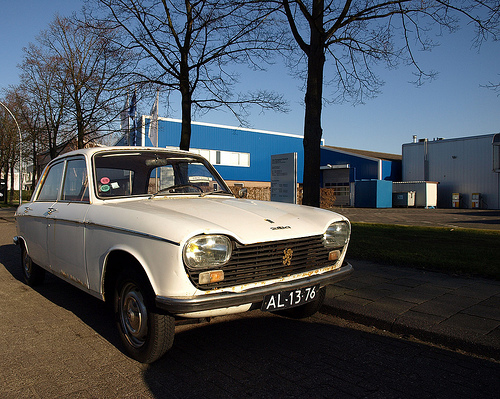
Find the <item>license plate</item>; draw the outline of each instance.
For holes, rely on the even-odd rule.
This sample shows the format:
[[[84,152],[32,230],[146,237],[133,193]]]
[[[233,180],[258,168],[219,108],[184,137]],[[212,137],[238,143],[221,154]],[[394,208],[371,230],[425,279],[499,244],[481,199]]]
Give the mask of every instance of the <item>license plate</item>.
[[[261,310],[266,311],[273,311],[286,309],[305,304],[316,299],[319,291],[319,285],[315,285],[315,286],[303,288],[266,295],[262,304]]]

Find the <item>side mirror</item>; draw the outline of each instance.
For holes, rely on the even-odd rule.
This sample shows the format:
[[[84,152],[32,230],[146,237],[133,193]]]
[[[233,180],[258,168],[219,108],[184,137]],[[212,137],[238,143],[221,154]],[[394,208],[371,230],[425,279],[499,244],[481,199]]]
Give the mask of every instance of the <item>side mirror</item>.
[[[248,194],[248,192],[247,188],[243,188],[238,191],[238,197],[241,198],[246,198]]]

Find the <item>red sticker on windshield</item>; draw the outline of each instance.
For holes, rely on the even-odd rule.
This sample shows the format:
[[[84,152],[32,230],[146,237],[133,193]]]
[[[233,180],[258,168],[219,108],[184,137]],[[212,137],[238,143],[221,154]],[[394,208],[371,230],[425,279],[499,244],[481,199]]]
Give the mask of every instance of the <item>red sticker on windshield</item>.
[[[100,181],[102,185],[103,184],[105,185],[108,184],[109,184],[110,180],[108,177],[102,177]]]

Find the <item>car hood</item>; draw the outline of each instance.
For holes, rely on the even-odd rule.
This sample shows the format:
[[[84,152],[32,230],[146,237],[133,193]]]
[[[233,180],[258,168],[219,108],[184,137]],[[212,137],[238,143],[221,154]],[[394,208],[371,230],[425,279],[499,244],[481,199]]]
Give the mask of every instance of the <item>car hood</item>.
[[[208,196],[204,197],[164,197],[127,201],[107,201],[101,206],[92,207],[88,215],[89,222],[127,230],[159,237],[178,243],[198,234],[227,234],[243,244],[323,234],[330,223],[339,220],[347,220],[342,216],[330,211],[309,207],[275,202],[248,200],[223,197]]]

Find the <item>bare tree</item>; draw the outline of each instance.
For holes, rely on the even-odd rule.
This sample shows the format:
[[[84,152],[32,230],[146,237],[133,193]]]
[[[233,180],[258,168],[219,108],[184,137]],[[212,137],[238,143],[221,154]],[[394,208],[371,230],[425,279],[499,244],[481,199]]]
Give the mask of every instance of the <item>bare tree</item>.
[[[29,99],[32,109],[37,111],[40,116],[47,136],[45,141],[52,159],[58,155],[57,148],[60,143],[76,136],[78,148],[83,148],[88,141],[98,139],[100,136],[114,132],[113,124],[119,114],[127,84],[127,75],[134,66],[134,54],[116,45],[116,31],[101,24],[98,29],[73,18],[56,17],[47,30],[43,31],[37,39],[37,45],[31,44],[24,49],[25,55],[21,66],[21,88]]]
[[[36,107],[31,101],[31,97],[24,91],[22,86],[11,86],[6,92],[7,101],[13,106],[23,135],[22,139],[23,149],[23,160],[31,159],[31,163],[33,171],[33,186],[38,178],[38,156],[40,152],[46,150],[46,146],[44,140],[46,136],[41,119]]]
[[[78,148],[83,148],[86,141],[95,139],[97,133],[112,122],[119,113],[127,83],[127,74],[133,68],[135,60],[133,53],[116,44],[117,31],[102,23],[94,28],[88,24],[80,22],[75,19],[56,17],[50,28],[41,35],[40,43],[59,61],[60,81],[64,82],[65,96],[67,96],[66,111],[71,121],[74,121],[74,128],[77,132]]]
[[[140,80],[180,93],[182,121],[180,148],[186,150],[190,148],[192,109],[204,110],[226,107],[243,125],[247,106],[256,105],[264,109],[285,110],[285,103],[281,97],[261,89],[245,95],[235,95],[232,90],[238,78],[226,67],[233,62],[246,63],[252,67],[259,69],[270,57],[270,51],[279,47],[278,38],[266,35],[272,13],[267,4],[257,1],[242,1],[214,0],[210,1],[138,0],[93,0],[101,5],[101,11],[107,15],[99,18],[114,23],[128,34],[128,42],[123,44],[128,48],[141,51],[142,63],[136,73]]]
[[[5,105],[0,106],[0,173],[2,173],[6,182],[10,179],[10,193],[11,199],[13,198],[14,188],[14,167],[19,159],[18,155],[19,137],[18,130],[15,122],[10,113],[14,108],[8,99],[1,101]],[[7,203],[7,197],[5,197],[3,202]],[[4,106],[8,108],[10,112],[5,109]]]
[[[61,129],[67,124],[68,119],[65,113],[67,106],[68,97],[66,88],[67,84],[67,79],[62,67],[60,59],[57,55],[52,54],[43,47],[30,44],[24,51],[24,60],[20,66],[21,72],[21,84],[19,89],[23,92],[26,100],[30,102],[30,107],[40,118],[39,124],[44,127],[42,130],[44,134],[39,137],[44,147],[49,150],[51,159],[57,157],[57,145],[63,140],[67,138],[66,136],[60,137]]]
[[[431,35],[433,29],[453,31],[457,29],[462,18],[475,24],[478,43],[489,35],[495,35],[498,28],[499,0],[463,0],[459,1],[437,0],[430,1],[412,0],[396,0],[392,1],[370,0],[357,1],[349,0],[340,1],[312,0],[281,0],[280,4],[291,33],[306,64],[306,82],[304,136],[304,191],[303,204],[319,206],[320,194],[320,146],[322,134],[321,119],[323,101],[324,73],[326,60],[331,60],[333,67],[332,82],[337,89],[332,101],[345,101],[362,102],[364,97],[376,94],[382,83],[374,72],[374,65],[381,62],[392,68],[399,63],[414,65],[417,85],[424,79],[433,77],[433,73],[422,70],[414,56],[416,49],[427,50],[433,46]]]
[[[498,93],[497,95],[500,96],[500,83],[496,83],[490,82],[488,84],[483,86],[484,87],[492,90]]]

